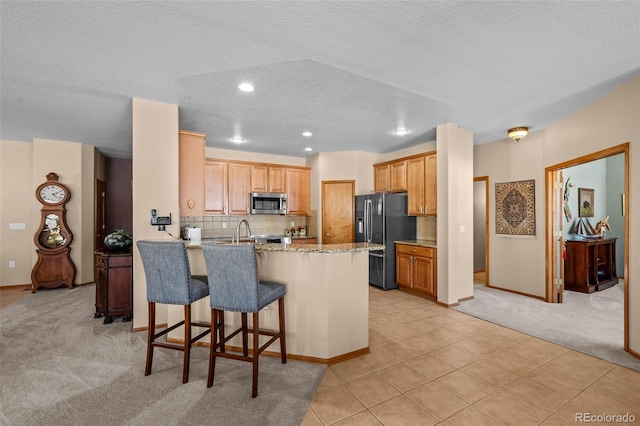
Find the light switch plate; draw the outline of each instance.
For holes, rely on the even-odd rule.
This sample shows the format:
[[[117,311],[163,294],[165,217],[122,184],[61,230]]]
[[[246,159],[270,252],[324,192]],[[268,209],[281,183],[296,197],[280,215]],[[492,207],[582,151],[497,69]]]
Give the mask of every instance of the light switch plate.
[[[26,228],[26,227],[25,223],[10,223],[9,225],[9,229],[12,230],[25,230]]]

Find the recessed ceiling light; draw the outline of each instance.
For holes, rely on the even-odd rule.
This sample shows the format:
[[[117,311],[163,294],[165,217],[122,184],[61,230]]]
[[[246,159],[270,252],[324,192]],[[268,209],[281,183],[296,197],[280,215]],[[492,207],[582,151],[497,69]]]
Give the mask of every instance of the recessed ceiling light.
[[[399,136],[403,136],[409,133],[410,132],[406,129],[398,129],[394,131],[394,134]]]
[[[310,147],[306,147],[305,150],[305,151],[309,151],[307,152],[314,150]]]
[[[241,91],[246,92],[250,92],[254,91],[254,87],[252,84],[248,83],[241,83],[238,87]]]
[[[241,143],[245,142],[245,139],[244,139],[240,137],[234,137],[230,139],[232,140],[231,141],[235,143]]]
[[[303,136],[308,137],[312,136],[312,132],[308,131],[306,131],[302,133]]]

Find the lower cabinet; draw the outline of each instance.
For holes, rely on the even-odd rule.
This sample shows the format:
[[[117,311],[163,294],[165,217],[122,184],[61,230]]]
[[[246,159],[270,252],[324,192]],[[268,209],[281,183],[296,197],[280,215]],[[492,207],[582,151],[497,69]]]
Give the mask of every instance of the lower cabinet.
[[[296,238],[292,239],[292,243],[297,244],[317,244],[317,238],[313,237],[303,238],[305,237],[298,237],[300,238]]]
[[[436,277],[437,269],[436,265],[437,253],[435,248],[404,244],[396,244],[396,283],[403,288],[408,288],[425,295],[437,297],[437,282]]]
[[[113,316],[123,316],[123,321],[130,321],[132,318],[133,306],[133,292],[132,253],[118,253],[96,252],[96,260],[97,278],[96,283],[95,318],[105,317],[104,322],[106,324],[113,322]]]

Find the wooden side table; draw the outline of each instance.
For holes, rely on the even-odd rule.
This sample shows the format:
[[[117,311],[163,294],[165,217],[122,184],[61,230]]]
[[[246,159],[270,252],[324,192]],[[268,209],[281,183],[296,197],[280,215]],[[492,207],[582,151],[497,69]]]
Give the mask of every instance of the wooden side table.
[[[570,240],[566,240],[566,258],[564,266],[565,270],[565,289],[586,293],[590,293],[608,288],[618,283],[616,271],[616,238],[603,238],[601,239],[592,239]]]
[[[129,321],[132,319],[133,307],[133,292],[132,253],[100,252],[95,252],[96,256],[97,279],[96,284],[95,318],[105,317],[104,324],[113,323],[113,316],[123,316],[123,321]]]

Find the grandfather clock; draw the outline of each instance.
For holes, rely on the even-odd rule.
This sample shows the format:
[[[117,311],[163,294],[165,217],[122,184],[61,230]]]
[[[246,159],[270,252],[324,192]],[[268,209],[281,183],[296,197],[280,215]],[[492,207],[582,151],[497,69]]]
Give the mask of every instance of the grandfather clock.
[[[32,293],[36,292],[39,287],[54,288],[65,285],[69,288],[73,288],[76,272],[76,268],[70,256],[70,245],[74,237],[66,224],[66,212],[65,205],[70,197],[70,190],[58,181],[60,177],[55,173],[51,172],[46,176],[48,180],[37,187],[35,195],[38,200],[42,204],[40,224],[34,236],[34,241],[37,247],[37,261],[31,273],[32,287]]]

